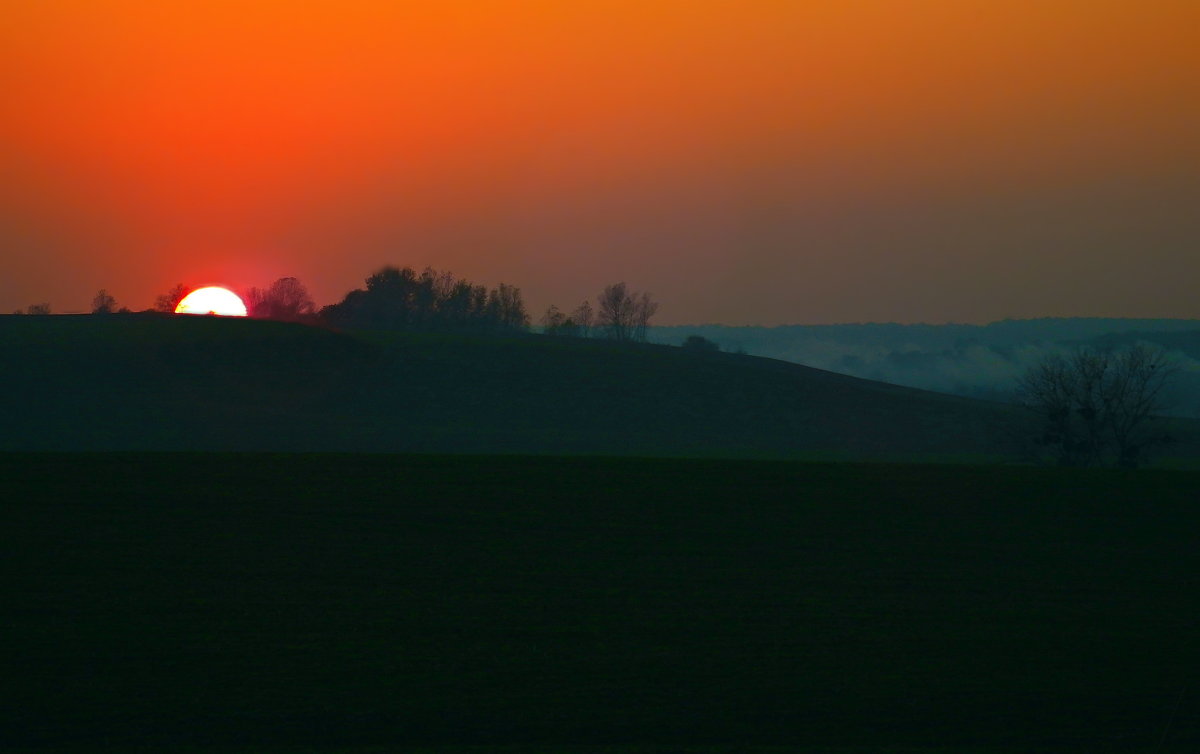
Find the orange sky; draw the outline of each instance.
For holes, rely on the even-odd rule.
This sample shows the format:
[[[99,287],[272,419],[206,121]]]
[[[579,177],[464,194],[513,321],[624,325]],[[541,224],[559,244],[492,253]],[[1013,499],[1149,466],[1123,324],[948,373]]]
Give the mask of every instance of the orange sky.
[[[125,0],[8,0],[0,29],[0,311],[49,300],[57,311],[85,309],[97,288],[106,287],[121,303],[141,309],[176,282],[244,287],[295,274],[328,304],[384,263],[443,267],[482,283],[515,282],[534,309],[570,305],[621,278],[661,300],[661,322],[985,321],[1005,317],[1080,315],[1200,317],[1200,4],[1191,0],[926,0],[543,2],[205,2]]]

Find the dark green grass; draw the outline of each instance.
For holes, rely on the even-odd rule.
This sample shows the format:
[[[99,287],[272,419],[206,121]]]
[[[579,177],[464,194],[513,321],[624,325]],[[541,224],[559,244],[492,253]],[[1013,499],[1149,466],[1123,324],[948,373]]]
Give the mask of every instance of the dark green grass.
[[[1200,745],[1200,584],[1200,475],[1186,472],[1074,472],[1021,468],[503,457],[188,455],[1,455],[5,697],[0,703],[0,743],[23,748],[131,750],[181,746],[222,751],[382,751],[401,745],[456,752],[498,744],[516,751],[911,751],[1158,751],[1191,751]]]

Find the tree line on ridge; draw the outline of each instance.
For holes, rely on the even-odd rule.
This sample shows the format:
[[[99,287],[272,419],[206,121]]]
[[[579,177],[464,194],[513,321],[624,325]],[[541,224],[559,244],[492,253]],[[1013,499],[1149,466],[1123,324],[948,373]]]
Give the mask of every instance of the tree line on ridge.
[[[305,285],[295,277],[283,277],[264,288],[253,287],[241,294],[250,318],[295,322],[347,329],[403,330],[437,332],[510,333],[531,331],[531,319],[519,288],[502,282],[493,289],[429,267],[419,273],[410,267],[385,266],[365,279],[365,286],[348,292],[340,302],[318,308]],[[558,337],[598,337],[627,342],[644,342],[658,304],[648,293],[632,291],[623,281],[605,286],[597,297],[595,307],[586,300],[567,315],[552,304],[540,319],[541,333]],[[191,289],[181,283],[158,296],[147,313],[172,313]],[[129,308],[118,306],[114,297],[102,288],[92,300],[91,314],[133,313]],[[46,315],[52,313],[48,303],[40,303],[13,314]]]

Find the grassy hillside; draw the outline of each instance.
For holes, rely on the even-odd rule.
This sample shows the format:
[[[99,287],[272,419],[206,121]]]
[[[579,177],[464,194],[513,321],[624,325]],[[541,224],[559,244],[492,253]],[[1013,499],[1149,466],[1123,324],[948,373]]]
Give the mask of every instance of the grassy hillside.
[[[865,378],[958,395],[1016,403],[1015,389],[1017,378],[1052,352],[1073,351],[1081,345],[1121,348],[1139,342],[1158,344],[1173,354],[1181,367],[1163,407],[1176,417],[1200,418],[1200,320],[1162,319],[1045,318],[1030,320],[1006,320],[985,325],[945,324],[861,324],[761,327],[737,327],[710,325],[651,328],[650,339],[676,345],[692,334],[710,338],[725,348],[826,369]]]
[[[560,751],[581,743],[607,745],[579,752],[746,751],[753,745],[792,751],[1195,751],[1200,744],[1200,663],[1196,472],[1070,472],[1028,468],[612,459],[147,454],[143,455],[1,455],[5,682],[0,688],[0,747],[123,751],[211,745],[223,751],[386,751],[404,743],[439,752],[476,744],[509,745],[512,751]]]
[[[604,341],[559,339],[533,335],[498,337],[400,333],[343,333],[284,323],[225,318],[115,316],[0,317],[0,352],[6,357],[0,379],[0,450],[178,450],[527,453],[592,453],[630,455],[883,460],[1014,460],[1020,409],[869,381],[770,359],[723,353],[697,353],[663,345],[621,346]],[[1200,457],[1200,421],[1179,420],[1173,433],[1182,440],[1168,451],[1176,463],[1195,464]]]
[[[485,452],[582,452],[656,455],[858,457],[993,456],[1003,451],[1004,427],[1012,414],[1004,407],[861,380],[776,361],[729,354],[691,353],[665,346],[623,347],[603,342],[558,340],[535,336],[496,338],[418,334],[344,334],[282,323],[217,318],[60,316],[56,317],[0,317],[0,347],[6,359],[0,382],[0,413],[6,417],[0,449],[107,449]]]

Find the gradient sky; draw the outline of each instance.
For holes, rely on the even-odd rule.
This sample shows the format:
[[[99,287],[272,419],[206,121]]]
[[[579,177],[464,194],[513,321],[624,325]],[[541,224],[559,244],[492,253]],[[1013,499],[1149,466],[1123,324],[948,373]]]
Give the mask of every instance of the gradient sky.
[[[983,322],[1006,317],[1067,316],[1200,317],[1200,7],[1196,0],[639,0],[382,1],[5,0],[0,24],[0,312],[47,300],[59,311],[84,310],[99,287],[138,310],[177,282],[245,287],[297,275],[322,303],[332,303],[382,264],[438,267],[485,284],[520,285],[535,316],[551,301],[568,308],[618,279],[660,300],[659,323]]]

